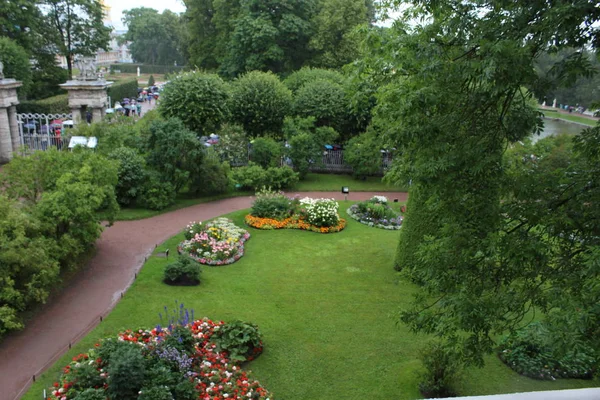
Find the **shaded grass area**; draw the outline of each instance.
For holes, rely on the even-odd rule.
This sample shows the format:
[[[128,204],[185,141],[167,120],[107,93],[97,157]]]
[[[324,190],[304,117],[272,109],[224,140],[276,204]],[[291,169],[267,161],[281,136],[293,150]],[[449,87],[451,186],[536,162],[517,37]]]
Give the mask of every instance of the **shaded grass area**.
[[[405,326],[397,323],[397,309],[407,305],[418,288],[400,279],[392,267],[399,232],[370,228],[349,218],[344,211],[354,202],[341,202],[341,214],[348,222],[345,231],[326,235],[294,230],[264,231],[248,228],[252,236],[246,244],[246,255],[235,264],[222,267],[203,267],[202,282],[199,287],[172,287],[161,283],[164,266],[170,261],[154,256],[149,258],[131,288],[109,316],[37,381],[23,399],[38,399],[44,387],[49,386],[73,356],[88,349],[101,337],[112,336],[125,328],[154,327],[159,321],[158,315],[165,305],[173,307],[176,300],[195,310],[196,317],[207,316],[214,319],[228,321],[239,319],[259,324],[266,350],[259,358],[246,366],[274,395],[275,399],[299,400],[356,399],[419,399],[417,372],[419,368],[418,351],[427,337],[410,333]],[[469,395],[572,388],[593,386],[595,382],[578,380],[543,382],[521,377],[503,365],[496,357],[490,356],[485,369],[469,371],[465,382],[460,388],[460,394]],[[178,235],[158,247],[155,252],[163,252],[168,247],[173,255],[182,236]],[[240,211],[227,215],[241,227],[246,211]]]
[[[312,173],[307,175],[306,179],[298,183],[295,187],[286,191],[340,191],[342,186],[348,186],[351,191],[371,191],[378,192],[403,191],[404,189],[387,185],[382,182],[380,177],[370,177],[363,181],[354,179],[349,175],[317,174]],[[254,193],[250,191],[232,191],[224,194],[209,196],[197,197],[184,193],[179,195],[175,203],[171,206],[163,210],[158,211],[140,208],[124,208],[119,211],[116,220],[122,221],[142,219],[152,217],[157,215],[202,203],[228,198],[242,196],[252,196]]]
[[[568,121],[575,122],[583,124],[590,126],[596,126],[598,121],[588,118],[575,115],[560,113],[557,111],[543,109],[539,110],[547,117],[552,118],[556,118]]]

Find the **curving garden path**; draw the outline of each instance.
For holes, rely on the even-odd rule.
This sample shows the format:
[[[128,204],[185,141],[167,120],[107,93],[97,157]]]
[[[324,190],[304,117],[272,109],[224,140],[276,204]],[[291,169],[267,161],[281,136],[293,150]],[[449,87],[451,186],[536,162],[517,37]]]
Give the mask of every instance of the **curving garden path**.
[[[237,197],[193,206],[143,220],[117,222],[112,226],[105,229],[97,243],[97,251],[87,267],[58,295],[52,299],[22,331],[10,336],[0,343],[0,400],[12,400],[18,398],[31,383],[34,375],[38,375],[65,351],[71,343],[75,343],[100,322],[100,318],[113,308],[123,292],[129,287],[144,261],[160,243],[180,232],[188,222],[208,219],[238,210],[251,207],[252,197]],[[343,195],[336,192],[306,192],[301,196],[334,198],[343,201]],[[365,200],[379,193],[371,192],[350,193],[349,200],[354,201]],[[407,200],[407,193],[384,193],[389,199],[397,198],[401,201]]]

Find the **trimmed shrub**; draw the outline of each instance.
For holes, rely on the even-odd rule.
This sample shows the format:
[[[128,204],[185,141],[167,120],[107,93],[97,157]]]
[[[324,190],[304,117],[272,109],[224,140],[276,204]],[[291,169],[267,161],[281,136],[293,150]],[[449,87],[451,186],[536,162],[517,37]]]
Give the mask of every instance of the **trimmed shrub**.
[[[68,103],[68,95],[66,94],[59,95],[40,100],[25,100],[20,102],[17,106],[17,113],[28,113],[51,114],[66,114],[71,113]]]
[[[150,87],[155,85],[155,80],[153,76],[154,75],[150,75],[148,82],[148,86]]]
[[[141,73],[159,74],[176,73],[181,72],[189,68],[185,66],[163,65],[137,64],[130,63],[125,64],[111,64],[109,68],[111,73],[115,73],[116,71],[120,71],[120,73],[126,73],[137,74],[137,68],[139,67]]]
[[[166,284],[178,286],[194,286],[200,284],[200,275],[201,273],[200,264],[196,262],[189,257],[181,254],[176,262],[166,265],[164,273],[164,281]]]
[[[161,94],[161,101],[159,107],[161,114],[167,118],[179,118],[187,128],[201,135],[207,135],[216,131],[229,116],[228,101],[229,96],[226,85],[218,75],[195,71],[181,74],[173,78],[164,88]]]
[[[271,135],[275,137],[281,137],[281,130],[285,116],[290,112],[292,101],[291,93],[275,74],[256,71],[252,71],[235,80],[231,86],[231,94],[230,107],[234,121],[244,126],[245,131],[252,137]]]
[[[248,166],[233,168],[231,174],[231,178],[234,183],[239,185],[243,189],[257,190],[263,187],[270,187],[274,189],[282,189],[291,187],[299,181],[299,174],[295,172],[289,167],[271,167],[266,170],[259,166],[250,162]]]
[[[339,131],[348,115],[349,104],[346,98],[344,89],[340,84],[324,80],[318,80],[309,82],[302,86],[298,91],[295,96],[293,107],[295,114],[303,117],[314,117],[317,126],[329,126]]]
[[[294,72],[287,77],[283,82],[293,93],[295,93],[306,84],[314,81],[323,80],[331,82],[339,85],[343,85],[347,79],[341,73],[335,70],[322,69],[318,68],[304,67],[299,70]]]
[[[117,198],[117,202],[121,205],[126,206],[132,204],[139,195],[142,189],[146,176],[144,168],[145,164],[145,159],[133,149],[125,147],[120,147],[109,154],[108,158],[119,161],[118,178],[118,182],[115,190]]]
[[[108,88],[107,93],[111,100],[111,107],[116,101],[120,101],[124,98],[137,98],[138,92],[137,93],[138,85],[137,79],[133,78],[125,81],[115,83]]]
[[[311,133],[301,133],[291,138],[289,141],[290,148],[288,150],[289,157],[291,158],[294,168],[299,174],[300,179],[304,179],[308,172],[311,165],[320,161],[322,152],[322,148]]]
[[[282,153],[282,146],[274,140],[270,138],[258,138],[252,141],[251,156],[251,160],[257,164],[264,168],[279,166]]]

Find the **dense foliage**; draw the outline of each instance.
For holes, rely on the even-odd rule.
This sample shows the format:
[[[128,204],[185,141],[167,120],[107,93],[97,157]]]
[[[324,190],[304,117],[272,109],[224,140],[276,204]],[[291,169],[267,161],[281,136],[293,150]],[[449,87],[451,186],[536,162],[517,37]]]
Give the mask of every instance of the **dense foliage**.
[[[263,187],[270,187],[276,190],[290,188],[294,186],[299,180],[299,174],[291,168],[287,166],[279,167],[270,167],[265,169],[260,166],[250,162],[247,166],[239,167],[232,169],[231,176],[232,181],[242,189],[258,190]]]
[[[277,0],[261,1],[185,0],[188,37],[195,40],[188,40],[188,48],[191,64],[203,69],[218,70],[224,76],[234,77],[251,70],[270,71],[284,75],[307,65],[335,68],[354,60],[358,53],[357,39],[352,33],[358,25],[374,23],[374,2],[370,0]]]
[[[227,121],[229,116],[228,101],[228,92],[224,82],[216,75],[195,71],[180,74],[170,80],[161,93],[161,101],[159,107],[161,114],[167,118],[179,118],[187,128],[199,135],[207,135],[215,132],[223,122]]]
[[[264,168],[275,167],[281,164],[282,146],[274,140],[270,138],[256,138],[251,143],[251,150],[250,159],[255,163]]]
[[[536,379],[552,380],[564,378],[591,379],[598,366],[598,356],[593,349],[586,346],[579,346],[575,348],[557,348],[550,333],[543,323],[533,323],[515,332],[502,339],[499,348],[499,356],[510,368],[523,375]]]
[[[368,176],[376,175],[382,171],[382,165],[381,146],[379,138],[372,132],[368,132],[350,139],[344,149],[344,161],[352,167],[352,175],[358,179],[364,179]]]
[[[26,50],[15,41],[5,37],[0,37],[0,53],[2,56],[1,60],[4,65],[4,72],[5,77],[15,79],[21,81],[23,86],[17,90],[20,96],[26,96],[31,87],[32,81],[32,72],[30,66],[29,55]]]
[[[401,228],[403,218],[388,205],[388,199],[384,196],[376,196],[366,201],[360,202],[353,205],[347,210],[348,215],[360,222],[367,225],[378,228],[395,230]]]
[[[3,170],[2,183],[6,190],[0,198],[0,210],[2,223],[0,227],[0,263],[2,267],[0,274],[0,336],[23,327],[22,315],[33,307],[45,302],[51,292],[61,282],[61,273],[79,266],[79,260],[93,247],[101,232],[103,219],[112,222],[118,209],[115,193],[117,181],[117,165],[102,156],[87,152],[59,152],[54,149],[24,157],[16,156]]]
[[[600,12],[591,2],[519,3],[421,0],[409,2],[406,16],[426,18],[412,27],[399,21],[392,30],[369,37],[373,51],[364,61],[386,85],[380,90],[376,115],[384,141],[389,141],[401,152],[389,176],[395,182],[411,183],[408,210],[401,233],[397,261],[405,276],[423,286],[412,305],[403,311],[400,318],[414,330],[439,336],[446,351],[457,353],[459,361],[481,365],[484,355],[495,348],[495,335],[517,328],[532,307],[546,312],[555,340],[564,342],[564,349],[576,343],[598,349],[598,336],[588,321],[597,321],[598,301],[597,279],[598,231],[597,182],[598,148],[600,128],[589,129],[576,138],[572,153],[566,153],[561,168],[550,166],[561,158],[549,157],[536,161],[524,159],[505,165],[504,150],[525,139],[540,125],[536,110],[529,105],[531,94],[522,88],[539,84],[533,61],[545,50],[600,45],[597,23]],[[575,58],[572,63],[557,64],[564,77],[588,70]]]
[[[133,59],[138,62],[153,65],[184,65],[186,61],[185,41],[181,40],[183,36],[183,17],[169,10],[164,10],[161,14],[152,8],[138,7],[124,11],[122,20],[127,29],[124,39],[130,42],[129,47]],[[143,68],[145,73],[153,72]]]

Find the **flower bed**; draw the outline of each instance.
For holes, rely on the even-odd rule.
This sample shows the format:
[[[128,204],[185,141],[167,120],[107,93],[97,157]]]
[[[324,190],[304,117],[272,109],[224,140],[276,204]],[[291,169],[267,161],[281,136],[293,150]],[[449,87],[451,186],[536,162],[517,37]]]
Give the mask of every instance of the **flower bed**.
[[[203,226],[201,222],[193,222],[188,225],[184,233],[187,240],[179,244],[178,249],[180,253],[185,253],[201,264],[215,266],[226,265],[238,261],[244,254],[244,242],[250,238],[249,232],[235,225],[232,221],[225,218],[218,218],[213,221]]]
[[[322,233],[331,233],[338,232],[344,229],[346,225],[346,220],[340,218],[337,225],[328,227],[319,227],[308,223],[301,219],[292,217],[281,220],[266,218],[255,217],[251,215],[247,215],[245,218],[245,222],[250,226],[259,229],[267,230],[278,229],[299,229]]]
[[[359,222],[366,225],[382,229],[395,230],[401,229],[403,217],[399,215],[387,204],[388,202],[387,198],[383,196],[375,196],[369,200],[352,205],[347,211],[348,215]]]
[[[230,351],[221,350],[222,339],[217,334],[228,326],[223,321],[217,322],[206,318],[183,325],[170,325],[166,330],[158,326],[153,329],[128,330],[118,334],[118,340],[110,339],[103,340],[87,353],[76,356],[70,364],[64,368],[60,379],[51,389],[51,398],[56,400],[89,399],[106,399],[116,393],[123,398],[136,398],[140,400],[157,400],[177,398],[194,398],[202,400],[249,400],[268,400],[271,396],[267,390],[240,368],[240,362],[230,357]],[[262,352],[262,341],[259,347],[252,347],[252,354],[242,360],[250,361]]]
[[[267,189],[257,193],[251,212],[245,219],[246,224],[257,229],[299,229],[322,233],[338,232],[345,228],[347,222],[340,218],[338,212],[338,203],[333,199],[314,199],[306,197],[301,199],[287,197],[281,192],[274,192]]]

